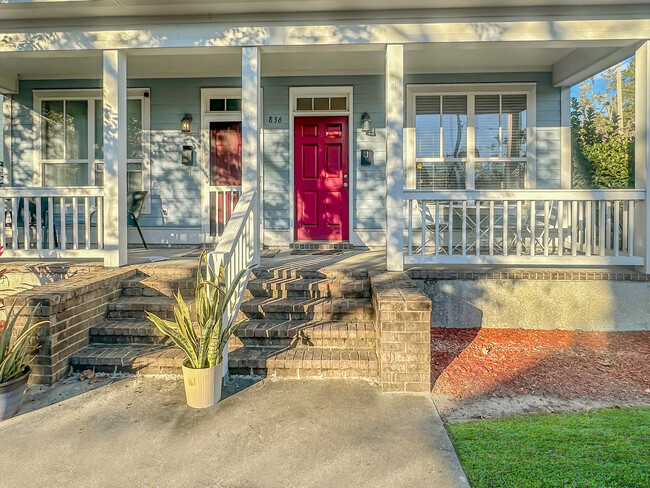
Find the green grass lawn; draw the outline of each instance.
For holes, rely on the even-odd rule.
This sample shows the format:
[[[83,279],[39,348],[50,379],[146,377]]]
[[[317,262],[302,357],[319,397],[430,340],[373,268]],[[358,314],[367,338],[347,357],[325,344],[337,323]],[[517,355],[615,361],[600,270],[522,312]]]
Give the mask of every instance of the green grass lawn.
[[[611,408],[599,410],[554,414],[528,415],[490,420],[473,421],[448,425],[448,431],[470,483],[473,488],[501,487],[516,488],[541,487],[573,487],[588,488],[633,487],[650,488],[650,408]]]

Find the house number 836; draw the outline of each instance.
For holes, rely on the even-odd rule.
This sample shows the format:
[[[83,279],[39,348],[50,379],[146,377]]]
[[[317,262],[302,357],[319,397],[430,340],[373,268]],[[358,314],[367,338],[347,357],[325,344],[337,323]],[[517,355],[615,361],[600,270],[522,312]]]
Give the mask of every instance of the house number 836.
[[[283,119],[282,116],[269,116],[268,119],[268,123],[271,124],[281,124]]]

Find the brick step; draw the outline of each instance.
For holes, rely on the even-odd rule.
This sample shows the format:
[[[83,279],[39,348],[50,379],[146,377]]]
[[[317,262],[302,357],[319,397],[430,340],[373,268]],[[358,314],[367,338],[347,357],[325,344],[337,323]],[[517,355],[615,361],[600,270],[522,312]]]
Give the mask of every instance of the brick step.
[[[263,279],[259,278],[248,281],[248,289],[254,297],[290,298],[294,297],[315,298],[370,298],[370,285],[368,279],[340,279],[318,278],[273,278]]]
[[[270,376],[292,378],[357,378],[376,379],[378,375],[378,360],[374,349],[364,349],[360,350],[317,348],[244,347],[229,353],[229,366],[231,374]]]
[[[109,303],[107,307],[107,319],[134,319],[142,321],[147,320],[145,311],[151,312],[164,319],[174,319],[173,310],[176,305],[176,299],[165,296],[151,297],[123,296]],[[185,300],[192,310],[193,300]]]
[[[261,267],[253,270],[253,279],[304,279],[359,279],[363,280],[368,279],[368,271],[361,269],[347,269],[331,268],[309,269],[304,269],[293,267],[288,267],[279,266],[275,267]]]
[[[117,344],[160,344],[171,343],[171,340],[165,336],[148,320],[142,321],[125,319],[127,320],[106,320],[90,328],[90,343]]]
[[[196,282],[196,278],[190,277],[185,277],[177,278],[171,277],[143,276],[142,275],[123,281],[123,296],[153,297],[160,296],[174,297],[179,291],[184,298],[190,298],[194,296]]]
[[[234,336],[231,340],[231,347],[254,346],[280,346],[341,348],[374,349],[376,344],[376,336],[373,322],[327,322],[264,320],[248,320],[235,331]]]
[[[270,298],[256,297],[241,304],[241,310],[249,319],[294,320],[341,321],[347,322],[358,321],[370,321],[373,317],[373,309],[372,302],[367,298],[342,299],[338,298]]]
[[[182,363],[185,357],[182,350],[172,345],[150,344],[90,344],[73,355],[70,359],[70,365],[75,370],[93,369],[98,372],[106,372],[111,373],[115,372],[147,374],[180,374]]]

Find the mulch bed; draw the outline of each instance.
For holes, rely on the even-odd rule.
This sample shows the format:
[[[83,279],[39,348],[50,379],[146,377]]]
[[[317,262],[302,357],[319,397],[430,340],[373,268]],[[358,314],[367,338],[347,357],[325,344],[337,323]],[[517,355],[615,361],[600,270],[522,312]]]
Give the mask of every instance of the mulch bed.
[[[456,400],[471,399],[486,396],[547,395],[565,399],[632,400],[650,401],[650,332],[602,332],[489,329],[470,328],[466,329],[432,328],[432,381],[434,393],[447,395]]]

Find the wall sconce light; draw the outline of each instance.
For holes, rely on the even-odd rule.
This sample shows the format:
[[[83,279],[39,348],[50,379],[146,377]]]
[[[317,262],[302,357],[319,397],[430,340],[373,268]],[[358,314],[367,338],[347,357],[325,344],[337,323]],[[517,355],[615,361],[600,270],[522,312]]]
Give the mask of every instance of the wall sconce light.
[[[361,119],[361,130],[365,132],[368,136],[375,136],[376,134],[375,130],[371,127],[371,118],[368,112],[367,111],[362,114]]]
[[[181,120],[181,131],[185,133],[189,133],[190,131],[192,119],[192,115],[186,112]]]

